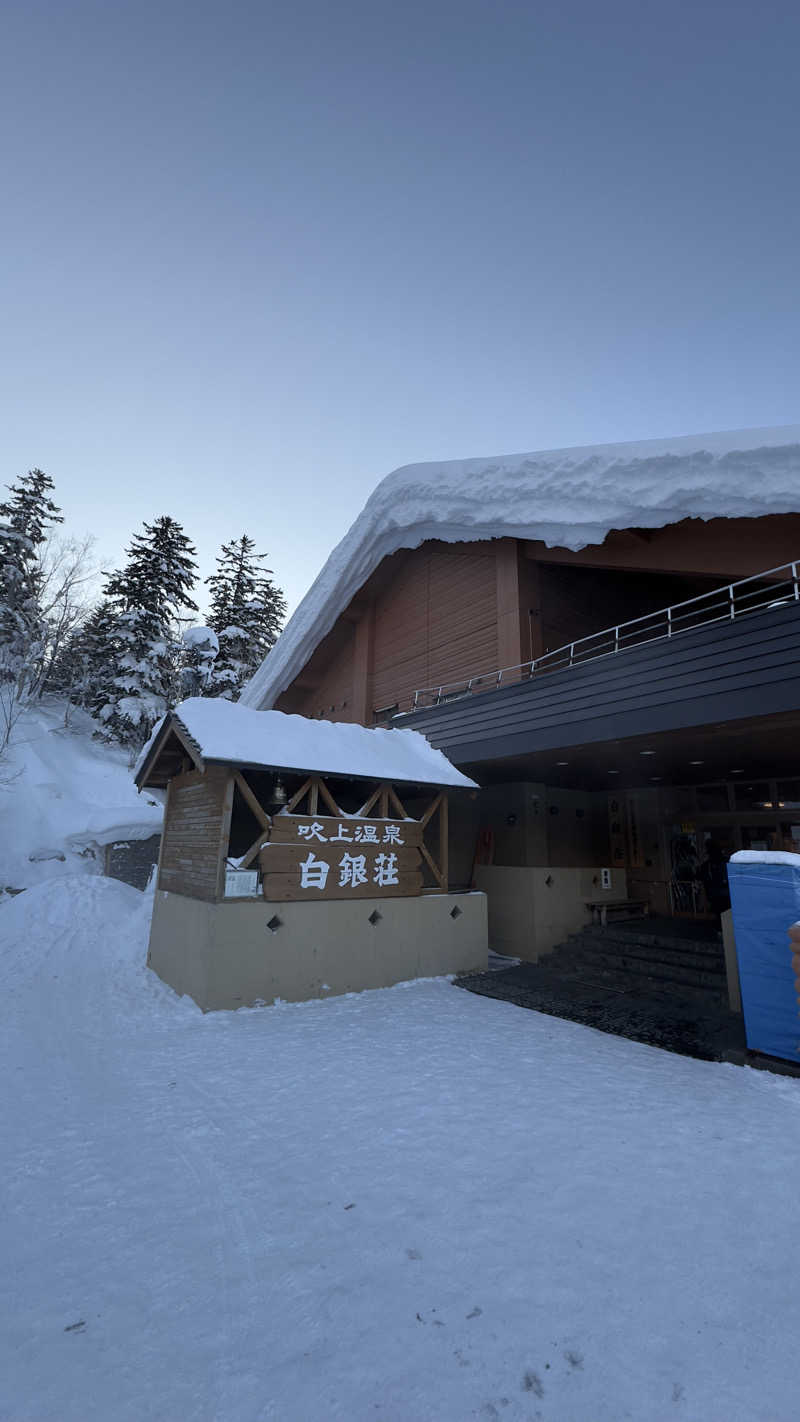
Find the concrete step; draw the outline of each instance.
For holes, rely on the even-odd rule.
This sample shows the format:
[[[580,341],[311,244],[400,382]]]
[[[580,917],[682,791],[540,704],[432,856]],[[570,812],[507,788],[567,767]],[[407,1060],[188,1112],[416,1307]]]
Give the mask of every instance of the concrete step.
[[[617,923],[609,924],[606,929],[593,925],[588,925],[572,938],[589,937],[596,940],[610,940],[624,942],[638,942],[684,951],[712,952],[716,950],[722,951],[722,942],[711,934],[706,938],[695,938],[662,932],[648,932],[642,928],[642,920],[635,922]]]
[[[671,991],[680,995],[685,992],[720,994],[726,991],[726,979],[717,975],[693,975],[686,972],[677,973],[673,971],[622,961],[615,964],[585,961],[576,967],[576,976],[595,978],[600,975],[626,982],[632,989],[637,982],[644,984],[658,985],[666,991]]]
[[[607,981],[627,990],[656,990],[680,996],[689,994],[710,995],[718,999],[725,996],[727,989],[724,955],[712,945],[703,945],[711,950],[698,952],[683,941],[680,949],[656,945],[651,942],[633,939],[621,941],[606,932],[600,936],[588,931],[574,936],[541,961],[549,971],[576,980]]]
[[[722,1004],[727,1000],[725,979],[716,978],[711,982],[703,982],[697,979],[689,980],[660,972],[645,972],[598,959],[565,959],[557,952],[540,960],[537,967],[551,979],[567,984],[605,988],[634,997],[640,996],[695,1002],[699,1004]]]
[[[653,943],[649,940],[624,940],[605,935],[601,937],[577,935],[570,942],[570,947],[576,955],[587,958],[594,955],[609,959],[635,958],[677,969],[684,968],[689,970],[725,974],[725,961],[721,946],[709,945],[699,949],[685,944],[678,948]]]

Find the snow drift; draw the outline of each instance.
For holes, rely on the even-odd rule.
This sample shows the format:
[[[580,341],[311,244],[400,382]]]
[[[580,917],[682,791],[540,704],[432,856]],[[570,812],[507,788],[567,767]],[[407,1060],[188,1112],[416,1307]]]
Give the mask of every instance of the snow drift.
[[[291,682],[382,558],[402,548],[413,548],[430,539],[459,543],[512,536],[574,550],[602,542],[610,530],[631,527],[657,528],[690,517],[743,517],[800,511],[800,426],[771,428],[407,466],[394,471],[379,484],[356,521],[332,554],[270,653],[242,693],[241,703],[266,710]]]
[[[64,702],[43,700],[25,709],[18,723],[0,777],[0,887],[26,888],[59,875],[101,874],[103,869],[102,847],[115,840],[143,839],[160,832],[164,812],[152,792],[139,797],[132,782],[126,751],[91,739],[96,724],[83,711],[73,710],[69,728],[63,725]]]

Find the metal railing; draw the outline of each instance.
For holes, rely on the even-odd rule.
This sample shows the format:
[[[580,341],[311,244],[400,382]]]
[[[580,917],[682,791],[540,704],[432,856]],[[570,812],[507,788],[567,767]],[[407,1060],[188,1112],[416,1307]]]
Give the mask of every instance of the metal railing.
[[[480,692],[530,679],[542,673],[568,668],[654,642],[667,639],[717,622],[734,620],[749,613],[800,601],[797,560],[712,590],[682,602],[616,625],[566,644],[537,658],[512,666],[474,675],[466,680],[415,690],[412,709],[434,706]]]

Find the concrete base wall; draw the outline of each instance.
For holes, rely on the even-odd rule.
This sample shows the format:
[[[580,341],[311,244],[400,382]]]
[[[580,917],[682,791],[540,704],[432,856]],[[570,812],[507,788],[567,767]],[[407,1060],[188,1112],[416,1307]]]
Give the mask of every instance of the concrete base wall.
[[[476,885],[487,894],[489,941],[493,951],[535,962],[591,920],[586,901],[605,899],[612,900],[626,898],[626,877],[624,869],[611,869],[611,888],[605,891],[600,889],[600,868],[514,867],[493,865],[477,867]]]
[[[416,978],[487,968],[487,907],[484,893],[341,901],[274,903],[254,899],[211,904],[164,891],[156,891],[147,964],[177,992],[191,996],[203,1010],[232,1009],[262,1001],[299,1001],[386,986]],[[381,917],[374,926],[368,919],[377,910]],[[270,931],[269,922],[279,919],[281,924]]]

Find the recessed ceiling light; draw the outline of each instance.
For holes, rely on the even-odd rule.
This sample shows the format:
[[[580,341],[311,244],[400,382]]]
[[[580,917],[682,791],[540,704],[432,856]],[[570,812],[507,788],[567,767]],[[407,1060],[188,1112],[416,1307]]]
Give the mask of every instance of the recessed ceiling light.
[[[657,753],[652,750],[644,750],[640,752],[640,756],[653,756]]]
[[[690,760],[690,765],[696,766],[704,764],[704,760]]]
[[[560,762],[556,762],[556,765],[560,767],[564,767],[568,765],[570,763],[566,761],[558,761]]]
[[[650,777],[651,781],[659,781],[663,778],[659,776],[654,776]]]
[[[613,769],[606,772],[610,775],[615,775],[620,773],[618,769]]]
[[[741,769],[733,769],[729,771],[730,774],[735,775],[743,774],[745,772]]]

